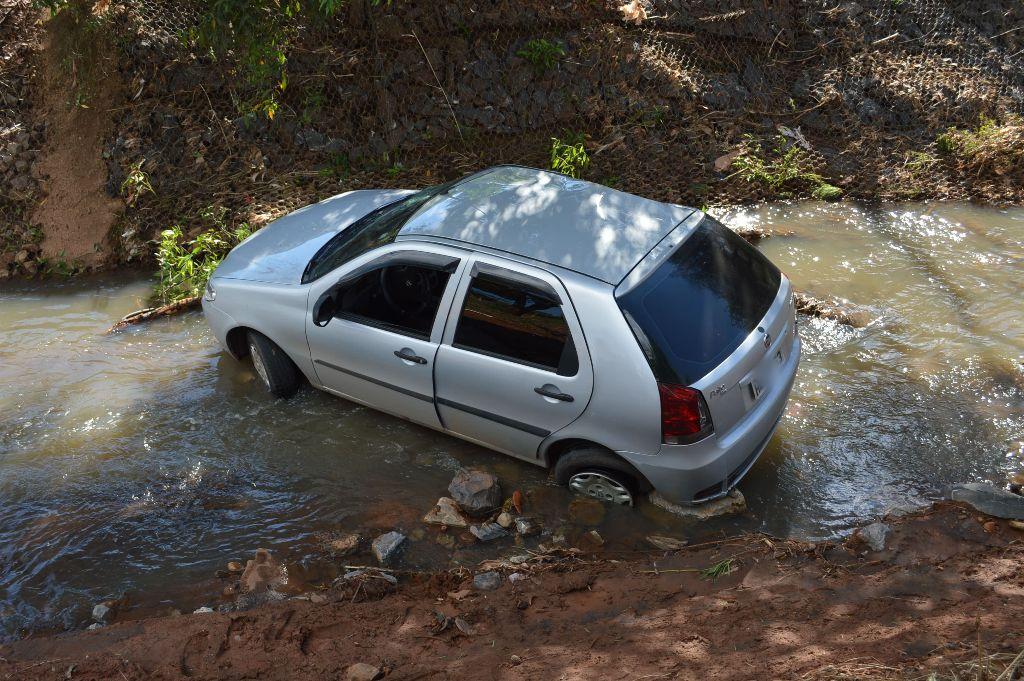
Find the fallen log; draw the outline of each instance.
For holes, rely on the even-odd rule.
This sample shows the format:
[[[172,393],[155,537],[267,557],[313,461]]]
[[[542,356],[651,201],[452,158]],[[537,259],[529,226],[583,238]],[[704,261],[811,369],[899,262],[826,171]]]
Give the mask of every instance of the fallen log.
[[[196,296],[178,300],[163,306],[142,309],[128,314],[109,328],[106,333],[108,334],[119,331],[127,327],[162,317],[170,316],[199,306],[201,300],[200,296]]]

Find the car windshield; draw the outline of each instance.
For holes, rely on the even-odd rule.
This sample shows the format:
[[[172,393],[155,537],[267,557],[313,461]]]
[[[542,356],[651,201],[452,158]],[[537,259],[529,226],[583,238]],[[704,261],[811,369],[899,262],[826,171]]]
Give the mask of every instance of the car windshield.
[[[450,182],[440,185],[432,186],[376,209],[356,221],[333,237],[320,249],[308,264],[302,278],[302,283],[308,283],[332,271],[346,262],[374,249],[394,242],[406,221],[414,215],[427,201],[451,188],[456,182]]]

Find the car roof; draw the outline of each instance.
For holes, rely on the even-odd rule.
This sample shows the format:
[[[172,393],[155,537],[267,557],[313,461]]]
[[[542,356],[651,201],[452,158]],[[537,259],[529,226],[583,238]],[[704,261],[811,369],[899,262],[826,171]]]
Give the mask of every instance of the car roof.
[[[553,172],[517,166],[498,166],[468,177],[433,199],[405,223],[398,236],[427,236],[467,243],[537,260],[578,272],[612,284],[620,282],[647,253],[693,211],[689,208],[658,202]]]

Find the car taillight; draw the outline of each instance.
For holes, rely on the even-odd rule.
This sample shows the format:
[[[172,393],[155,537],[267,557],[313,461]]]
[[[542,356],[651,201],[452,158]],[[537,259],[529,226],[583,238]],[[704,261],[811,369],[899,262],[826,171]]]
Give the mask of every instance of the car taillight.
[[[711,433],[713,428],[706,404],[700,392],[692,388],[677,385],[658,383],[661,404],[662,426],[662,443],[667,444],[684,444],[696,441]]]

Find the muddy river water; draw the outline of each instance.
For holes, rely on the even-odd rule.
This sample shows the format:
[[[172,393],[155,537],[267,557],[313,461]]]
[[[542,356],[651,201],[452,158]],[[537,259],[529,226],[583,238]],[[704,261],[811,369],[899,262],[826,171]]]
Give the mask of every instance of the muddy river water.
[[[838,536],[865,519],[942,497],[954,481],[989,479],[1001,483],[1024,462],[1024,213],[951,204],[871,207],[806,203],[733,211],[723,216],[729,224],[758,224],[785,233],[759,245],[806,292],[839,295],[871,309],[877,321],[856,330],[830,321],[801,318],[805,353],[786,417],[765,454],[741,485],[750,509],[740,518],[697,524],[680,520],[646,504],[635,510],[608,509],[603,518],[569,518],[570,495],[549,483],[543,471],[307,388],[291,401],[275,402],[266,395],[250,368],[221,353],[198,312],[104,336],[111,321],[145,304],[152,282],[139,276],[57,283],[8,285],[0,291],[0,638],[87,624],[93,603],[127,593],[136,602],[185,610],[216,601],[216,570],[265,546],[286,560],[297,581],[327,580],[338,567],[320,557],[324,534],[401,528],[413,538],[403,560],[409,568],[469,564],[511,549],[511,543],[450,549],[419,523],[461,465],[483,466],[499,474],[507,493],[522,488],[529,510],[576,542],[596,526],[608,555],[627,554],[652,533],[688,537],[751,529],[810,539]]]

